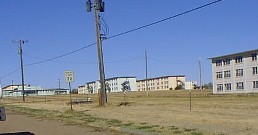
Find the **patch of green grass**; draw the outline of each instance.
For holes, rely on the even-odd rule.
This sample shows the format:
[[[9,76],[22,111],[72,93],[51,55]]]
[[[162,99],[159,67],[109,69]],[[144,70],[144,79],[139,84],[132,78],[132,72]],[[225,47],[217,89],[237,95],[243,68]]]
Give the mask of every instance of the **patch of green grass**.
[[[123,126],[128,127],[129,127],[134,125],[134,123],[129,122],[131,123],[127,123],[123,124]]]
[[[196,129],[192,129],[184,128],[184,131],[187,132],[196,131]]]
[[[191,132],[191,135],[203,135],[203,133],[198,131],[193,131],[195,132]]]
[[[184,131],[177,130],[172,133],[177,134],[182,134],[183,132]]]
[[[141,124],[144,125],[148,123],[143,122],[139,124]]]
[[[51,119],[55,120],[62,121],[69,125],[89,125],[93,126],[106,128],[111,127],[121,127],[133,130],[137,130],[140,132],[145,132],[146,134],[150,133],[165,134],[183,134],[200,135],[204,135],[200,132],[197,132],[196,129],[189,129],[187,128],[181,129],[173,125],[172,126],[168,126],[150,125],[148,123],[144,122],[137,124],[131,122],[127,123],[123,123],[122,121],[115,119],[108,119],[98,118],[91,115],[84,111],[74,111],[68,110],[63,112],[61,111],[54,110],[34,109],[23,107],[11,105],[6,105],[7,107],[8,108],[13,110],[19,112],[30,115],[34,117],[46,119]]]
[[[114,119],[109,119],[111,120],[107,120],[106,122],[108,125],[115,126],[121,126],[122,124],[122,122],[118,120]]]
[[[168,129],[173,130],[178,130],[179,128],[173,125],[168,127],[170,128]]]
[[[144,126],[140,126],[136,128],[138,129],[142,129],[146,130],[147,129],[151,129],[153,127],[151,126],[146,125]]]

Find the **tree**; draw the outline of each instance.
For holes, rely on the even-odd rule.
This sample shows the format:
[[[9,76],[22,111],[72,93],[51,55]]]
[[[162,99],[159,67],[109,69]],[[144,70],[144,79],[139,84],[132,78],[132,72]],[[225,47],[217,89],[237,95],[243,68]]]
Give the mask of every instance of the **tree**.
[[[213,88],[213,84],[211,82],[207,84],[204,84],[203,87],[205,89],[212,89]]]

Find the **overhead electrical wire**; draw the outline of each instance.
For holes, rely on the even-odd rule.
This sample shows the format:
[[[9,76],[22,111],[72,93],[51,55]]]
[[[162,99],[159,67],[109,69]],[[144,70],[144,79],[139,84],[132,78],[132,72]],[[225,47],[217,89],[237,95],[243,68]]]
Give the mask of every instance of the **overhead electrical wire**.
[[[7,74],[0,77],[0,79],[6,78],[7,77],[17,72],[20,68],[20,67]]]
[[[39,64],[47,62],[58,59],[59,58],[72,54],[82,50],[90,47],[91,46],[96,45],[96,43],[92,43],[92,44],[86,46],[73,51],[66,53],[62,55],[58,56],[45,60],[33,63],[25,65],[23,66],[30,66]]]
[[[161,60],[156,58],[150,57],[148,57],[149,60],[153,60],[159,62],[166,63],[179,64],[192,64],[197,62],[177,62],[166,60]]]
[[[207,4],[194,8],[186,11],[169,17],[153,22],[136,28],[123,32],[119,33],[109,37],[107,37],[104,39],[102,40],[106,40],[114,38],[127,34],[143,29],[160,23],[176,18],[181,16],[195,11],[212,5],[222,1],[223,0],[217,0],[212,2],[211,2]],[[80,51],[90,47],[97,44],[95,43],[97,42],[90,44],[86,46],[80,48],[64,54],[59,56],[54,57],[49,59],[37,62],[25,65],[26,66],[30,66],[39,64],[55,60],[59,58],[61,58],[72,54]],[[14,73],[20,69],[21,68],[19,68],[14,71],[7,74],[1,77],[2,78],[6,77]],[[106,30],[108,34],[108,26],[106,26]]]
[[[223,1],[221,0],[217,0],[212,2],[211,2],[207,4],[194,8],[178,14],[162,19],[148,24],[146,25],[141,26],[137,28],[135,28],[131,30],[126,31],[112,36],[106,38],[105,40],[111,39],[117,37],[130,33],[146,28],[160,23],[163,22],[167,21],[174,18],[179,17],[181,16],[197,10],[201,9],[214,4]]]
[[[142,57],[135,57],[137,58],[122,59],[114,61],[109,61],[103,62],[106,64],[110,64],[117,63],[126,62],[138,60],[144,58]],[[96,65],[99,63],[95,62],[90,62],[90,63],[75,61],[66,61],[58,60],[54,60],[52,61],[63,63],[68,63],[77,64],[92,65]],[[32,56],[28,56],[30,55],[22,54],[25,56],[31,58],[37,59],[41,59],[41,60],[45,58],[43,58]]]
[[[112,35],[114,36],[107,37],[104,39],[102,40],[106,40],[121,36],[127,34],[143,29],[160,23],[170,20],[174,18],[179,17],[183,15],[187,14],[200,9],[207,7],[222,1],[223,0],[217,0],[212,2],[211,2],[207,4],[194,8],[183,12],[166,18],[150,23],[146,25],[141,26],[137,28],[135,28],[131,30],[126,31],[118,34]],[[96,45],[96,43],[97,42],[93,43],[84,47],[78,49],[67,53],[62,55],[51,58],[46,60],[33,63],[29,64],[28,64],[25,66],[30,66],[39,64],[51,61],[56,59],[61,58],[68,55],[72,54],[85,49],[91,46]]]

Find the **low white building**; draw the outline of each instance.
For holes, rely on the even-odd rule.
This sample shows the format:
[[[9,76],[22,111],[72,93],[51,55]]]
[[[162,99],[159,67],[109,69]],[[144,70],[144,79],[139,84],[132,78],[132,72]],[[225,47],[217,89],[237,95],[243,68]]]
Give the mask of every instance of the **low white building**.
[[[128,83],[129,88],[130,86],[129,91],[137,91],[136,78],[134,77],[114,77],[112,78],[106,79],[106,84],[107,92],[121,92],[123,91],[123,87],[122,84],[124,83]]]
[[[87,89],[87,85],[80,85],[82,86],[78,86],[78,94],[87,94],[88,93]]]
[[[54,89],[44,89],[40,86],[34,86],[28,85],[24,85],[24,95],[27,96],[38,96],[47,95],[64,94],[69,94],[69,90],[67,89],[60,89],[62,88]],[[14,97],[23,96],[23,94],[22,85],[9,85],[2,88],[2,96],[5,97]]]
[[[128,86],[130,92],[131,91],[137,91],[136,79],[137,78],[128,76],[126,77],[118,77],[108,78],[105,80],[106,84],[106,91],[109,92],[120,92],[124,91],[121,89],[123,88],[122,84],[126,82]],[[98,93],[98,90],[100,90],[100,82],[98,81],[92,81],[94,82],[89,82],[82,86],[79,86],[78,90],[78,94],[96,93]],[[79,89],[80,87],[80,91]]]
[[[185,82],[185,89],[187,90],[194,89],[197,84],[197,82],[189,81],[190,82]]]

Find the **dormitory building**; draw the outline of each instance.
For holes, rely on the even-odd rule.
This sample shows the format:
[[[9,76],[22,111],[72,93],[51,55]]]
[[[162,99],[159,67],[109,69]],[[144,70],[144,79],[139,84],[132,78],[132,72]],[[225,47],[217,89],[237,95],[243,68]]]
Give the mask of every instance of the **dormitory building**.
[[[257,59],[258,49],[257,50],[253,50],[242,52],[227,55],[210,58],[212,62],[212,66],[213,86],[213,93],[215,94],[230,93],[253,93],[258,92],[258,73],[257,66],[258,68],[258,63]]]

